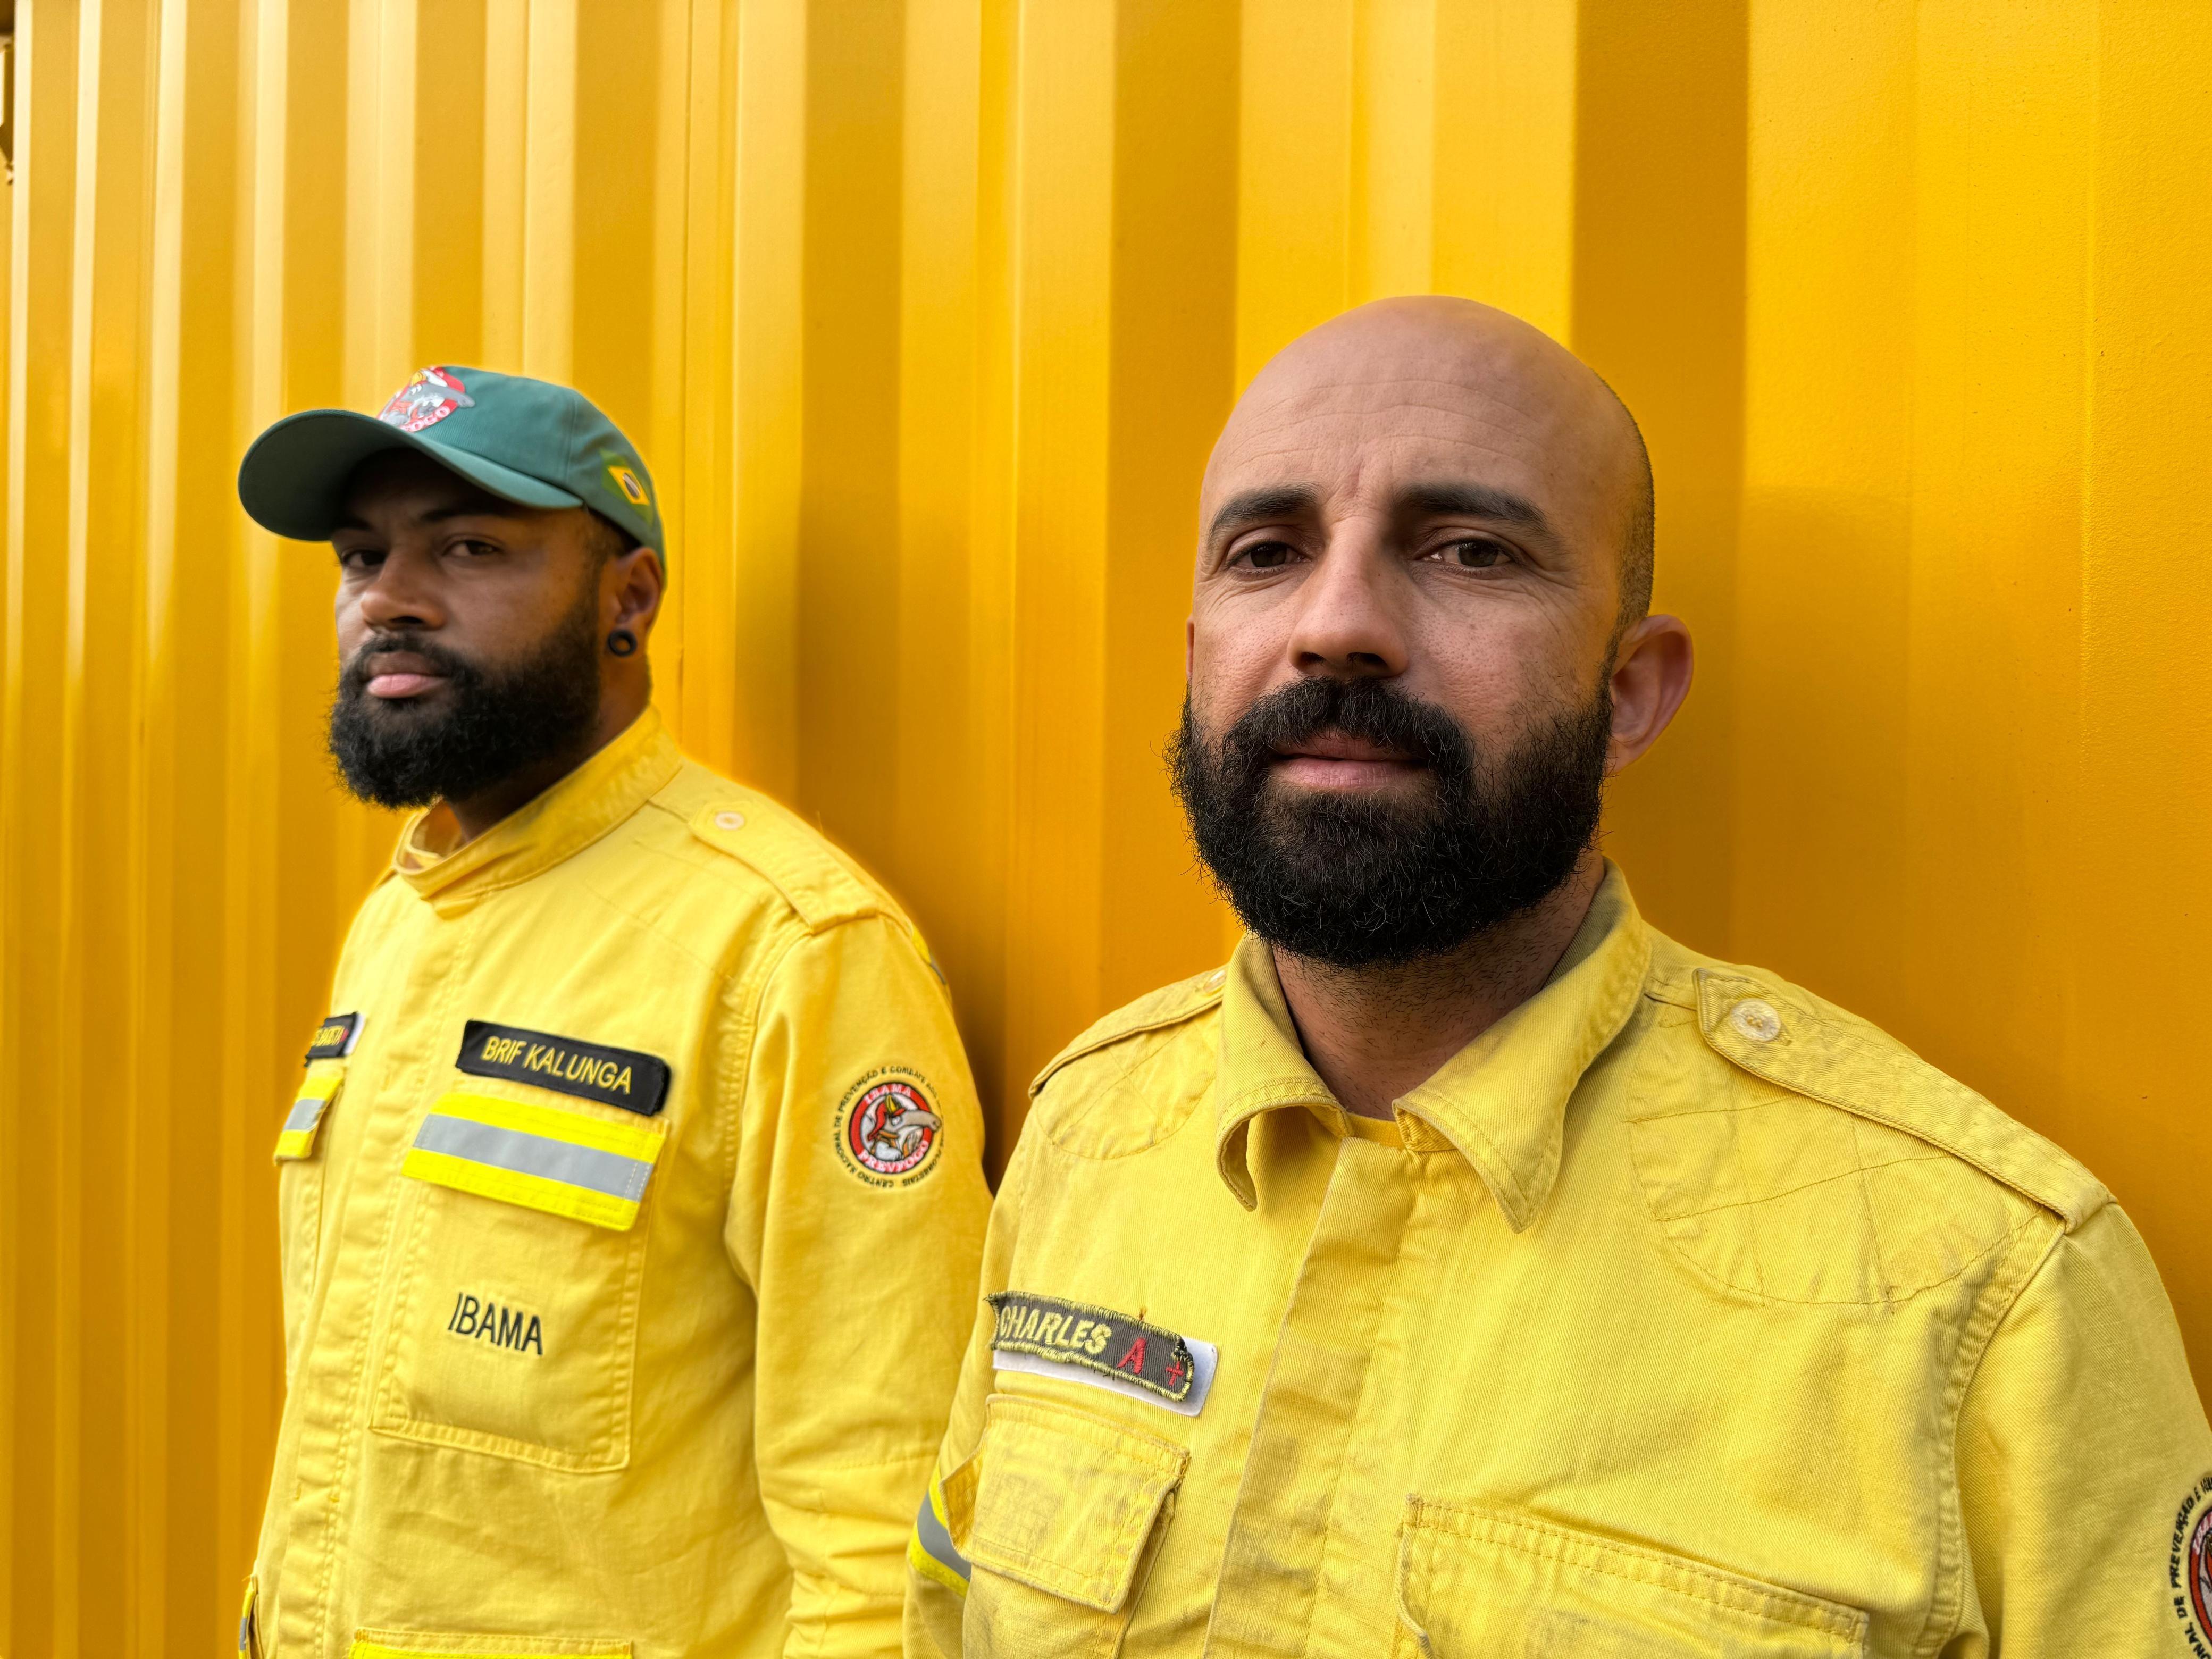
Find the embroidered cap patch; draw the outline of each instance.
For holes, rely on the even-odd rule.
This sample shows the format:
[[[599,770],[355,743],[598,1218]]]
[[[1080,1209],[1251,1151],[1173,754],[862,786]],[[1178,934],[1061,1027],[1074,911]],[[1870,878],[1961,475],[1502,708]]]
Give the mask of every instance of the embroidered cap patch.
[[[1006,1291],[987,1297],[996,1315],[993,1344],[994,1368],[1059,1376],[1149,1400],[1187,1415],[1197,1415],[1211,1382],[1218,1352],[1212,1346],[1130,1316],[1055,1297]]]
[[[342,1058],[349,1054],[357,1041],[362,1024],[362,1016],[357,1012],[328,1014],[316,1030],[306,1054],[306,1061]]]
[[[2178,1511],[2169,1557],[2169,1584],[2174,1612],[2182,1623],[2190,1653],[2200,1659],[2212,1659],[2212,1474],[2208,1474],[2187,1492]]]
[[[670,1079],[670,1066],[655,1055],[471,1019],[465,1025],[456,1067],[464,1073],[526,1084],[617,1107],[646,1116],[656,1115],[663,1106]]]
[[[439,365],[421,369],[390,399],[377,418],[409,434],[418,432],[447,417],[459,409],[474,407],[474,400],[466,394],[464,382],[454,371]]]

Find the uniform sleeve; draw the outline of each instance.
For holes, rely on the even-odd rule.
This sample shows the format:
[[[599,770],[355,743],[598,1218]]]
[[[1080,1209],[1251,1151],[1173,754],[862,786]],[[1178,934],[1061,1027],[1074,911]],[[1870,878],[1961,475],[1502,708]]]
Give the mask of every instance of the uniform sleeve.
[[[945,1477],[974,1455],[981,1440],[985,1405],[993,1386],[992,1348],[993,1319],[984,1296],[1008,1288],[1030,1142],[1024,1138],[1014,1149],[990,1218],[980,1283],[956,1397],[927,1489],[917,1507],[908,1546],[904,1640],[905,1659],[958,1659],[963,1649],[963,1625],[969,1566],[951,1541],[942,1490]]]
[[[800,939],[772,971],[761,994],[744,1078],[738,1152],[725,1244],[757,1300],[755,1439],[763,1505],[793,1571],[787,1652],[828,1656],[896,1652],[907,1537],[945,1420],[970,1320],[989,1196],[981,1172],[982,1127],[973,1083],[940,981],[897,918],[872,915]]]
[[[1945,1653],[1955,1659],[2078,1659],[2087,1655],[2205,1659],[2206,1642],[2185,1602],[2185,1541],[2177,1536],[2191,1503],[2212,1488],[2212,1439],[2172,1310],[2142,1238],[2117,1205],[2108,1205],[2057,1243],[2003,1319],[1966,1395],[1959,1434],[1960,1477],[1971,1571],[1967,1627]]]

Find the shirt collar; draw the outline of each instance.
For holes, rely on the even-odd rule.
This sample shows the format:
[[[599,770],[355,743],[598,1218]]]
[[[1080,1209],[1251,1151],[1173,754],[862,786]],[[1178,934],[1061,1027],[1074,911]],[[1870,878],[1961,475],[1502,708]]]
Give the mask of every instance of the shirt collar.
[[[563,861],[626,819],[680,770],[682,757],[655,710],[649,707],[623,732],[543,793],[465,845],[453,847],[457,834],[450,811],[442,803],[411,817],[404,830],[392,861],[394,872],[445,915],[464,909],[489,892],[522,882]]]
[[[1644,985],[1651,944],[1620,872],[1608,861],[1603,879],[1581,927],[1543,988],[1469,1042],[1423,1083],[1394,1103],[1394,1112],[1409,1152],[1459,1152],[1480,1175],[1511,1230],[1519,1233],[1533,1221],[1550,1194],[1560,1165],[1566,1104],[1585,1071],[1626,1024]],[[1249,1124],[1263,1112],[1303,1106],[1341,1135],[1347,1115],[1304,1056],[1267,945],[1248,934],[1234,953],[1222,996],[1216,1164],[1224,1181],[1248,1209],[1256,1206],[1257,1187],[1249,1160]]]

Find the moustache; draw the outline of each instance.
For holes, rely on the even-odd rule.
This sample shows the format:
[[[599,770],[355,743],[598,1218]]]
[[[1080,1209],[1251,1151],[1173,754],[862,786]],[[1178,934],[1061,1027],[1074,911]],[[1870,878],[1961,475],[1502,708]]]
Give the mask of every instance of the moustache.
[[[459,690],[482,684],[484,673],[465,657],[435,641],[404,634],[373,634],[355,653],[341,671],[338,688],[341,697],[356,697],[365,693],[367,684],[378,671],[370,665],[377,656],[404,652],[429,665],[431,671],[448,678]]]
[[[1221,746],[1248,766],[1262,763],[1275,752],[1331,732],[1395,752],[1444,775],[1463,775],[1473,769],[1472,748],[1462,727],[1443,709],[1408,695],[1385,681],[1313,678],[1301,681],[1258,698],[1224,732]]]

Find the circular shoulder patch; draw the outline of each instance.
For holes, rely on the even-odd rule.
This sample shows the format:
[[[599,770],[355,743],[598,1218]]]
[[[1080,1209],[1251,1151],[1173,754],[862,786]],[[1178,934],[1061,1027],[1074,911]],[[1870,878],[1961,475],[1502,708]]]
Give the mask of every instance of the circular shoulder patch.
[[[2212,1659],[2212,1474],[2208,1474],[2190,1489],[2179,1507],[2169,1559],[2170,1587],[2176,1614],[2183,1622],[2191,1653],[2202,1659]]]
[[[855,1176],[870,1186],[896,1189],[924,1180],[936,1167],[944,1125],[919,1074],[908,1068],[882,1067],[866,1074],[844,1097],[834,1120],[835,1144],[842,1163]]]

